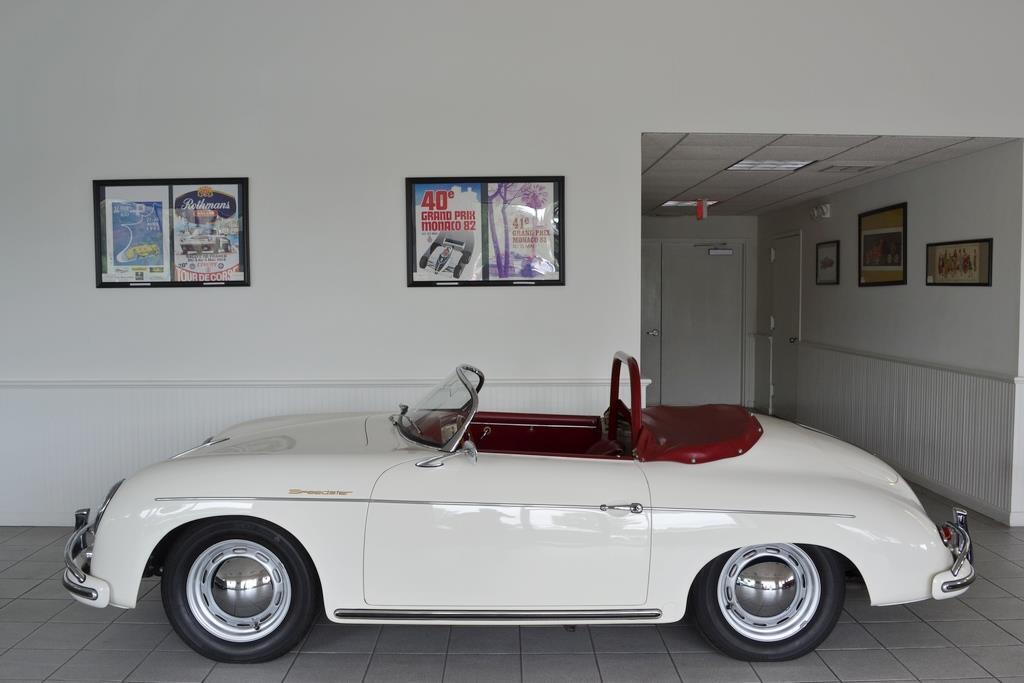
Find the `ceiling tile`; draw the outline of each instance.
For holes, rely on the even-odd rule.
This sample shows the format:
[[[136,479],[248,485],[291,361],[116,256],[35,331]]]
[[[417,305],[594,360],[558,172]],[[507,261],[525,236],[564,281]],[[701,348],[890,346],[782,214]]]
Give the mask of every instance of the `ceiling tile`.
[[[730,165],[736,161],[757,150],[761,146],[741,146],[743,147],[698,145],[685,146],[681,144],[673,148],[665,157],[665,161],[688,161],[695,160],[720,162],[723,166]]]
[[[679,144],[682,146],[742,147],[759,147],[771,143],[781,136],[774,134],[721,134],[699,133],[691,133]]]
[[[758,160],[789,160],[816,161],[828,158],[846,151],[849,147],[802,146],[780,145],[773,144],[763,148],[752,154],[747,158]]]
[[[902,160],[948,146],[962,141],[967,138],[938,137],[891,136],[885,136],[835,156],[830,160],[836,162],[844,160],[867,161],[897,161]]]
[[[662,173],[669,172],[687,173],[691,174],[702,173],[709,175],[725,169],[732,164],[733,160],[693,159],[679,159],[666,156],[651,168],[648,173],[654,171]]]
[[[878,136],[868,135],[829,135],[807,134],[790,134],[782,137],[774,144],[793,146],[826,147],[837,147],[846,149],[869,141]]]
[[[667,133],[644,133],[641,138],[642,156],[642,168],[646,169],[660,158],[680,140],[685,136],[683,134]]]
[[[666,133],[649,132],[642,133],[641,140],[643,146],[655,146],[667,149],[674,145],[686,135],[685,133]]]
[[[747,190],[771,183],[787,176],[791,172],[762,172],[724,171],[698,184],[697,188],[713,191],[720,189],[737,190]]]

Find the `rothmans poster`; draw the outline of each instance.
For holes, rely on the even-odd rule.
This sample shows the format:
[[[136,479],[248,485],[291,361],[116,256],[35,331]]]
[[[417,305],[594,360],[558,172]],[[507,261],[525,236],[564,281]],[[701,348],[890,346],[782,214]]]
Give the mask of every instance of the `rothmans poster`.
[[[235,185],[177,185],[172,187],[174,221],[173,225],[174,245],[174,280],[180,282],[225,281],[240,281],[246,279],[240,264],[240,233],[244,229],[238,203],[239,187]]]

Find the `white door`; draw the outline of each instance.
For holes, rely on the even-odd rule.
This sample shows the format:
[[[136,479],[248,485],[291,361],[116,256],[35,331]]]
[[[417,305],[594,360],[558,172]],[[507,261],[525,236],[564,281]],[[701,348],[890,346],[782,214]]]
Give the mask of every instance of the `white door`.
[[[665,242],[662,247],[661,286],[661,403],[668,405],[715,403],[738,404],[742,402],[743,340],[743,244],[733,243],[713,246],[679,242]]]
[[[646,394],[648,405],[661,405],[661,310],[662,300],[661,293],[662,259],[660,242],[646,241],[642,243],[641,314],[641,350],[640,365],[643,377],[651,379]]]
[[[798,234],[772,240],[772,317],[773,323],[771,348],[772,358],[771,364],[772,414],[787,419],[796,419],[798,367],[798,344],[800,336],[801,258],[801,239]]]
[[[631,460],[620,461],[481,453],[476,464],[463,455],[450,457],[442,467],[424,468],[408,462],[384,472],[373,489],[366,527],[364,555],[364,596],[369,605],[399,607],[522,609],[593,608],[642,605],[646,602],[651,540],[649,490],[640,468]],[[636,502],[643,508],[638,513],[628,510]]]

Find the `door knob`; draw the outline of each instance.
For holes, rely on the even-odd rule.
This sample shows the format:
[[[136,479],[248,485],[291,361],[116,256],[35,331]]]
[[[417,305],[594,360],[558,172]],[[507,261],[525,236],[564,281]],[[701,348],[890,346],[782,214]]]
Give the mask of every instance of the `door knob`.
[[[798,340],[798,338],[796,337],[789,337],[788,339],[789,343],[796,343]]]
[[[660,336],[660,330],[656,328],[652,328],[654,329],[647,330],[646,329],[645,334],[649,336],[656,337]]]

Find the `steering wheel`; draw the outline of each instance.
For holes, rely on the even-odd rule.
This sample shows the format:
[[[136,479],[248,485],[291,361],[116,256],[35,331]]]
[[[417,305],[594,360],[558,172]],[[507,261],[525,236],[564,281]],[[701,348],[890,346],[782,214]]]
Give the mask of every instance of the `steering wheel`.
[[[634,357],[620,351],[615,354],[612,365],[608,422],[608,440],[617,442],[618,424],[618,418],[620,413],[629,420],[630,435],[634,445],[638,437],[641,424],[640,377],[638,364]],[[619,397],[620,370],[623,363],[627,364],[630,384],[630,401],[631,405],[627,407]]]

